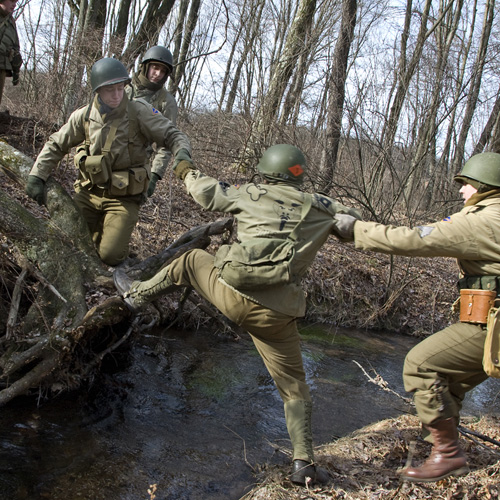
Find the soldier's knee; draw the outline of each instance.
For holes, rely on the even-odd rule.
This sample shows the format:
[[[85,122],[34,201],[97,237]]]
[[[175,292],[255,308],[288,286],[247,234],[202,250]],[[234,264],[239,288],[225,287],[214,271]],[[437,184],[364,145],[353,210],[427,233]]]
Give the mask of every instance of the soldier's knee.
[[[110,266],[115,266],[121,263],[125,260],[128,255],[128,248],[127,250],[104,247],[101,245],[98,250],[99,257],[104,263]]]

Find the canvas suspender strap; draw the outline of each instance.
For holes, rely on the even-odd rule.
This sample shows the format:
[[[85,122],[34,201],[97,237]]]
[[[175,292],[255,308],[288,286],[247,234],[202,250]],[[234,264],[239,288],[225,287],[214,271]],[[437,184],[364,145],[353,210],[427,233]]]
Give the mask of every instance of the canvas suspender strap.
[[[134,138],[138,129],[137,118],[137,112],[130,100],[127,108],[128,112],[129,126],[128,143],[129,155],[131,166],[134,166],[133,159],[133,148]],[[111,124],[105,145],[102,149],[102,154],[105,155],[109,152],[116,135],[117,130],[121,120],[121,118],[117,118]],[[86,148],[87,155],[90,155],[90,140],[89,119],[92,103],[88,107],[84,121],[85,135],[85,139],[84,143]]]
[[[108,154],[111,148],[113,142],[116,135],[117,129],[120,123],[120,119],[116,118],[111,124],[109,132],[107,137],[106,142],[102,150],[103,155],[104,155]]]
[[[289,239],[296,243],[299,233],[300,227],[302,223],[306,217],[309,212],[312,205],[312,195],[305,193],[305,200],[302,206],[301,214],[301,218],[290,234],[287,239]]]
[[[110,151],[111,147],[116,135],[117,129],[120,123],[120,119],[118,118],[111,123],[109,132],[104,146],[102,149],[102,154],[107,155]],[[84,121],[85,133],[85,145],[87,150],[87,154],[90,154],[90,136],[89,117],[92,104],[90,104],[86,113]]]
[[[129,158],[132,166],[134,166],[133,156],[133,142],[136,132],[138,128],[137,119],[137,112],[133,104],[133,100],[129,100],[128,106],[127,107],[128,111],[129,125],[128,129],[129,129],[128,147],[129,151]]]
[[[85,136],[85,140],[84,142],[87,155],[90,155],[90,141],[89,122],[89,118],[92,106],[92,100],[91,103],[88,105],[84,120]]]

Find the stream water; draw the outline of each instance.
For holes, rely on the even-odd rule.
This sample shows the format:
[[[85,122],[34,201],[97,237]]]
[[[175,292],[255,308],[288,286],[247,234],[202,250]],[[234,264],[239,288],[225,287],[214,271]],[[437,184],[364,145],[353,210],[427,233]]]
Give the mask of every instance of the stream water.
[[[249,338],[237,341],[200,332],[194,333],[169,330],[139,337],[128,352],[108,359],[104,376],[96,380],[89,391],[67,394],[37,407],[33,399],[15,401],[0,411],[0,500],[44,499],[57,500],[150,500],[149,485],[156,485],[156,500],[228,500],[241,498],[254,484],[252,469],[264,463],[287,464],[289,445],[281,400]],[[371,383],[360,366],[370,375],[379,374],[398,394],[405,395],[400,374],[405,354],[417,341],[408,337],[364,331],[325,328],[309,325],[302,328],[304,361],[314,400],[313,430],[315,445],[324,444],[377,420],[396,416],[410,409],[401,399]],[[500,410],[500,382],[490,379],[468,395],[464,409],[465,415],[479,415]]]

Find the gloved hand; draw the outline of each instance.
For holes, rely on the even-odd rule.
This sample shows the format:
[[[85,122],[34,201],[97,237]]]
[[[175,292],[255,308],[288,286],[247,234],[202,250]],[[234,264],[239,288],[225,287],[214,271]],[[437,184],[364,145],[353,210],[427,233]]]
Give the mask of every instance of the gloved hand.
[[[44,204],[45,198],[44,194],[45,186],[45,181],[42,179],[34,175],[29,175],[27,180],[26,187],[26,192],[29,197],[34,200],[40,205]]]
[[[182,180],[186,177],[190,170],[194,170],[195,169],[192,163],[191,157],[189,153],[186,149],[181,149],[176,154],[173,166],[173,170],[176,177]]]
[[[152,173],[151,177],[147,191],[147,196],[150,197],[152,196],[155,190],[156,184],[161,178],[158,174],[154,173]]]
[[[13,86],[17,86],[19,83],[19,73],[17,72],[15,73],[13,73],[13,78],[12,82]]]
[[[343,241],[348,242],[354,241],[354,225],[358,219],[350,215],[337,213],[334,218],[335,224],[335,228],[334,233],[339,239]]]

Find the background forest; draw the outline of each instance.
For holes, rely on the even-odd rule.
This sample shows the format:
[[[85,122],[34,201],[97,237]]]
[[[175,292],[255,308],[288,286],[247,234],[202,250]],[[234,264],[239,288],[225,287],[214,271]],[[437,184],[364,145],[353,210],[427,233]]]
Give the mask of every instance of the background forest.
[[[218,3],[201,0],[81,0],[27,0],[18,5],[17,20],[25,63],[20,87],[11,90],[16,115],[34,117],[46,123],[62,124],[73,110],[89,101],[88,70],[96,59],[105,56],[116,56],[132,70],[150,45],[160,44],[171,48],[176,66],[169,87],[181,106],[181,130],[201,119],[211,122],[208,130],[191,135],[195,148],[195,159],[203,164],[252,166],[252,157],[269,145],[280,142],[293,143],[305,151],[311,168],[310,179],[314,187],[351,200],[363,210],[365,217],[382,222],[431,218],[447,213],[450,201],[459,199],[451,178],[471,154],[500,147],[500,80],[498,8],[494,0],[266,0],[226,0]]]

